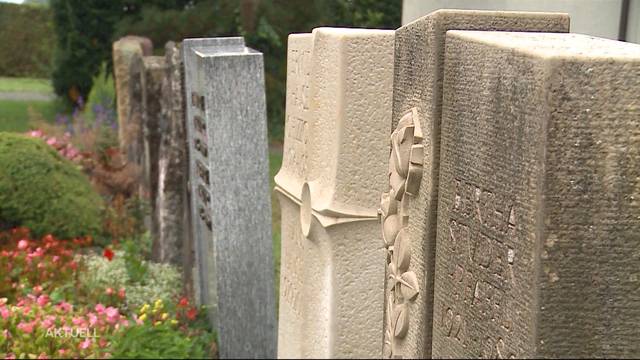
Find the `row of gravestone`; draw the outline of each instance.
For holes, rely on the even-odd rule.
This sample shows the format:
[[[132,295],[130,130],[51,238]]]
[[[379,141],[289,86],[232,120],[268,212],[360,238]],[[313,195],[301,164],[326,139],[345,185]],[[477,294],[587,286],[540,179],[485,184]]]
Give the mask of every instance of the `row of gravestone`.
[[[153,197],[151,227],[158,242],[153,255],[196,268],[184,281],[194,285],[197,299],[208,307],[218,333],[221,357],[274,357],[285,357],[603,357],[640,355],[640,213],[640,46],[569,33],[569,17],[563,14],[442,10],[394,30],[316,28],[311,34],[290,34],[288,46],[285,144],[282,167],[275,180],[282,213],[282,242],[279,317],[277,331],[273,290],[263,65],[261,55],[245,47],[241,38],[185,39],[181,50],[169,43],[164,64],[144,54],[144,42],[134,38],[141,71],[131,61],[127,89],[118,91],[119,116],[142,128],[122,135],[140,139],[127,144],[145,171],[144,189]],[[164,73],[158,96],[152,95],[155,69]],[[161,110],[156,121],[149,117],[157,101]],[[142,97],[132,79],[141,72]],[[114,65],[117,87],[119,66],[114,43]]]

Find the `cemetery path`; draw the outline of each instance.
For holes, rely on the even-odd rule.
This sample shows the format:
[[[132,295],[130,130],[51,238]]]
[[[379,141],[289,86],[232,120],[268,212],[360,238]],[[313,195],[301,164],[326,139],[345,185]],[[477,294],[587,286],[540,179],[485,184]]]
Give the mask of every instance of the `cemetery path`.
[[[29,101],[46,101],[53,100],[55,96],[49,93],[35,92],[0,92],[0,100],[6,100]]]

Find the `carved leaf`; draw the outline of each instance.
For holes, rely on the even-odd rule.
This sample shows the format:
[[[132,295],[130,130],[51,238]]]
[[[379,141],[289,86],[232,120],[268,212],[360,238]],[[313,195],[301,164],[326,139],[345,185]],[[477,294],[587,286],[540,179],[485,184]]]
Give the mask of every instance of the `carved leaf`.
[[[410,264],[411,254],[411,246],[409,238],[403,227],[398,233],[395,240],[393,258],[396,268],[398,272],[404,272],[408,270]]]
[[[387,247],[389,246],[393,246],[400,228],[399,217],[395,213],[394,215],[390,215],[384,220],[383,225],[383,239]]]
[[[388,273],[389,271],[388,278],[389,281],[388,286],[391,292],[392,291],[393,291],[398,280],[398,274],[397,269],[394,263],[390,262],[388,265]]]
[[[395,337],[400,338],[404,337],[408,330],[409,324],[408,313],[408,309],[405,304],[401,304],[394,307],[394,333]]]
[[[405,178],[400,175],[399,173],[395,171],[391,173],[390,180],[390,185],[392,190],[392,194],[391,194],[394,199],[399,201],[402,200],[402,196],[404,195],[405,185]]]
[[[418,295],[419,291],[419,287],[417,277],[413,271],[409,271],[402,274],[399,280],[401,284],[400,291],[404,299],[412,300]]]

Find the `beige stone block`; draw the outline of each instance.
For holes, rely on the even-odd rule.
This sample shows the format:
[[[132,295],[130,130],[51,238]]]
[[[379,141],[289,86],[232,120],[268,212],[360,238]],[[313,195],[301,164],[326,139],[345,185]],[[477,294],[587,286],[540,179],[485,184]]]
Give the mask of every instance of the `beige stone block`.
[[[448,31],[446,44],[434,299],[433,356],[440,358],[622,358],[640,356],[640,267],[640,97],[640,45],[573,34]]]
[[[311,34],[294,34],[289,36],[285,141],[283,165],[275,180],[282,211],[282,246],[278,356],[286,358],[374,357],[379,356],[381,345],[384,268],[384,251],[376,212],[380,192],[384,190],[386,162],[389,150],[386,144],[390,132],[393,65],[393,31],[356,29],[318,28]]]

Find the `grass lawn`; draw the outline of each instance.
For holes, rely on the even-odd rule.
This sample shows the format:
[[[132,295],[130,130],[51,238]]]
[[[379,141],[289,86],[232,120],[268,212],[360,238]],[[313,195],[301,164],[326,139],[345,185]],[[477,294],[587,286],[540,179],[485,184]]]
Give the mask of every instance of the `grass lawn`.
[[[39,114],[45,119],[51,121],[55,118],[56,113],[58,109],[56,102],[52,101],[28,101],[6,100],[0,100],[0,131],[13,132],[24,132],[30,129],[29,118],[29,107]]]
[[[53,92],[51,84],[49,79],[26,78],[22,78],[0,77],[0,92],[26,92],[47,93],[51,93]]]
[[[279,203],[274,191],[271,192],[272,214],[272,225],[273,247],[274,265],[275,271],[276,303],[279,298],[280,262],[281,246],[280,222],[281,218]],[[282,161],[282,154],[281,150],[274,149],[270,149],[269,155],[270,183],[271,189],[273,189],[275,185],[273,178],[280,168]]]

